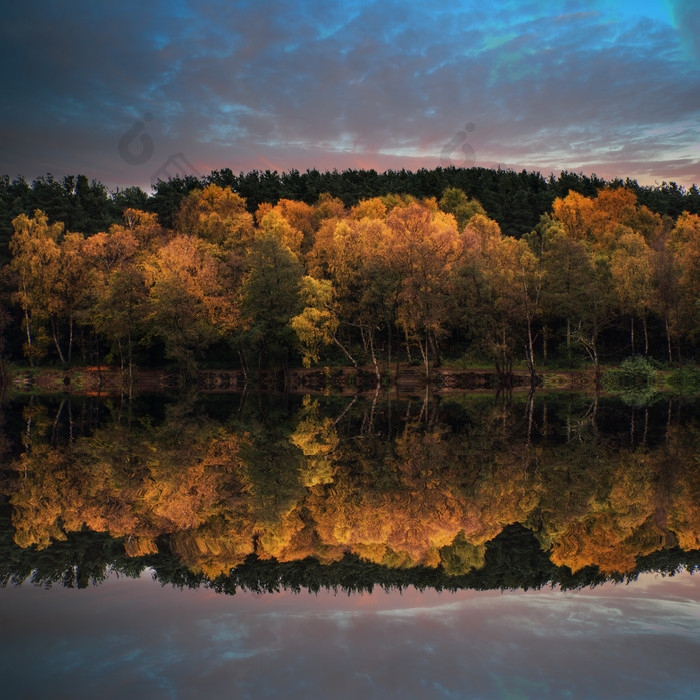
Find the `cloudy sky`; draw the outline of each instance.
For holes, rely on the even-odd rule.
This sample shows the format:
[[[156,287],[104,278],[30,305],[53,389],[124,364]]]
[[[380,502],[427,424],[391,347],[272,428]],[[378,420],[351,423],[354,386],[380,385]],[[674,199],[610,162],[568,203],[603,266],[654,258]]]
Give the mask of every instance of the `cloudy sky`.
[[[233,169],[419,168],[450,164],[526,168],[547,174],[565,169],[605,176],[633,177],[646,184],[671,180],[687,185],[700,181],[700,7],[697,0],[574,0],[416,3],[378,0],[221,0],[105,3],[92,0],[31,0],[25,3],[4,3],[0,13],[0,53],[2,64],[0,115],[0,173],[31,178],[46,173],[83,173],[111,185],[148,184],[156,173]]]

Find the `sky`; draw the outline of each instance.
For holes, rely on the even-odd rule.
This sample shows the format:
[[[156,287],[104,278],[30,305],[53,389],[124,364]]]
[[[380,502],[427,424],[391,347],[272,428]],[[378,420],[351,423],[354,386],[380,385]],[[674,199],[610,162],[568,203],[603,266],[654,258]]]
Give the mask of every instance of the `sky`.
[[[208,697],[317,699],[394,698],[500,698],[504,700],[594,698],[601,700],[698,698],[700,642],[700,588],[696,576],[684,573],[668,578],[644,573],[636,582],[565,592],[555,588],[536,591],[460,591],[453,593],[411,589],[358,595],[293,593],[220,595],[208,590],[178,590],[152,580],[147,572],[138,580],[111,577],[105,584],[83,590],[55,588],[48,591],[28,585],[0,590],[0,610],[4,644],[0,641],[0,670],[7,697],[201,698]]]
[[[377,170],[431,168],[441,165],[498,167],[558,174],[562,169],[607,177],[631,177],[646,185],[670,180],[686,186],[700,182],[700,0],[573,0],[416,3],[378,0],[174,0],[160,1],[30,0],[24,3],[3,3],[0,12],[0,89],[0,173],[30,179],[50,172],[57,176],[81,173],[111,186],[143,185],[170,174],[208,174],[212,169],[263,170],[373,168]]]

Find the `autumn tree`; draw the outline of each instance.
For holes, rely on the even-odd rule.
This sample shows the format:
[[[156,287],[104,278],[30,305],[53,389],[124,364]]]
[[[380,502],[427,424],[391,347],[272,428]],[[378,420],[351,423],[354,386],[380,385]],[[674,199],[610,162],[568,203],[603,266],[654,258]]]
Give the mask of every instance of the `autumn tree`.
[[[345,217],[346,211],[342,201],[338,198],[333,196],[326,192],[321,194],[313,207],[314,211],[314,216],[319,226],[323,221],[330,219],[339,219]]]
[[[135,327],[145,314],[146,278],[143,261],[149,247],[154,247],[161,237],[161,230],[150,215],[129,209],[124,214],[124,225],[112,225],[108,231],[96,234],[85,241],[84,252],[93,272],[90,292],[92,300],[86,312],[87,319],[99,335],[107,339],[111,347],[110,353],[118,353],[122,370],[124,366],[124,345],[126,350],[131,388],[133,380],[133,339]]]
[[[360,220],[367,218],[385,220],[387,212],[387,206],[381,197],[372,197],[374,198],[363,199],[351,209],[350,216],[355,219]]]
[[[149,336],[161,339],[165,346],[166,356],[175,360],[185,373],[192,373],[196,356],[216,340],[225,338],[231,334],[238,321],[238,311],[235,299],[231,298],[222,283],[221,266],[210,245],[191,236],[179,235],[148,258],[144,264],[148,294],[146,308],[145,327]]]
[[[429,375],[430,357],[438,358],[437,342],[442,333],[448,311],[450,275],[460,256],[462,244],[453,215],[432,211],[423,206],[415,203],[405,207],[395,207],[387,217],[387,225],[390,235],[387,240],[384,255],[400,273],[402,282],[399,298],[398,322],[418,346],[423,360],[426,379]]]
[[[582,309],[581,317],[573,334],[573,339],[583,347],[593,362],[597,383],[601,375],[598,348],[601,332],[613,322],[615,303],[613,281],[609,259],[605,254],[599,254],[592,257],[591,262],[592,275],[586,280],[586,302]]]
[[[639,318],[642,322],[644,337],[644,354],[648,356],[648,342],[647,321],[652,302],[652,252],[641,234],[630,231],[622,235],[619,239],[611,257],[611,270],[615,292],[620,310],[630,317],[630,341],[632,353],[635,353],[634,319]]]
[[[309,368],[312,363],[319,361],[321,349],[334,341],[345,350],[336,336],[338,320],[333,310],[333,291],[331,282],[327,280],[321,280],[305,275],[301,280],[300,289],[300,301],[303,308],[301,313],[291,319],[289,323],[297,335],[302,348],[302,356],[304,365]],[[350,360],[356,365],[351,355],[345,351]]]
[[[678,260],[671,246],[665,238],[655,249],[652,256],[652,309],[663,320],[667,352],[668,362],[673,363],[672,336],[676,335],[680,313],[679,307],[681,296],[679,281],[680,277],[680,268]]]
[[[566,236],[574,241],[585,242],[591,238],[594,225],[592,216],[593,208],[592,200],[576,192],[571,191],[565,198],[556,198],[552,206],[553,215],[562,225]]]
[[[22,214],[13,220],[14,234],[10,242],[10,250],[13,256],[10,268],[17,278],[18,290],[13,298],[19,304],[23,312],[26,337],[25,354],[32,365],[46,353],[49,338],[46,327],[51,315],[48,303],[52,296],[59,269],[60,251],[59,244],[64,228],[62,223],[48,225],[48,218],[42,211],[36,210],[32,218]],[[60,353],[60,345],[54,332],[54,341]]]
[[[313,245],[316,231],[319,225],[318,211],[304,202],[287,199],[280,199],[274,206],[268,205],[266,212],[263,204],[259,208],[256,216],[259,226],[266,213],[273,212],[282,218],[294,232],[293,236],[295,244],[289,246],[296,254],[306,255]],[[298,243],[298,254],[296,240],[299,233],[302,237]]]
[[[395,319],[401,280],[401,273],[387,248],[390,232],[386,224],[382,219],[370,216],[330,219],[324,222],[317,233],[314,246],[308,257],[309,265],[314,276],[331,279],[334,292],[334,306],[340,329],[349,336],[359,333],[365,353],[371,359],[378,381],[380,373],[376,350],[377,335],[383,326],[387,329],[387,351],[390,356],[392,323]],[[346,355],[355,363],[347,347],[336,335],[335,342],[340,345]]]
[[[550,320],[561,319],[565,322],[565,339],[568,358],[571,362],[572,332],[584,315],[589,293],[588,283],[592,277],[593,272],[590,258],[584,244],[568,236],[560,225],[550,221],[542,232],[543,241],[542,262],[544,272],[542,294],[543,311]]]
[[[543,278],[543,268],[525,239],[516,240],[511,237],[504,237],[488,251],[489,274],[494,295],[494,306],[500,319],[501,341],[502,351],[495,353],[497,358],[501,354],[501,368],[507,363],[507,335],[511,335],[524,325],[526,330],[525,349],[527,363],[531,378],[535,378],[535,368],[533,323],[535,318],[540,312],[540,296]]]
[[[247,211],[245,200],[229,188],[224,188],[212,184],[201,190],[195,189],[184,199],[175,217],[175,230],[180,234],[197,236],[208,242],[236,251],[239,255],[244,255],[253,238],[253,216]]]
[[[698,302],[700,295],[700,216],[686,213],[679,217],[671,233],[669,245],[674,257],[678,276],[678,302],[675,306],[673,322],[679,338],[684,334],[693,334],[700,328]]]
[[[260,217],[259,226],[255,233],[255,237],[274,237],[284,246],[288,248],[297,257],[301,254],[301,249],[304,236],[301,230],[292,225],[289,221],[278,208],[272,208]]]
[[[496,222],[481,214],[476,214],[470,220],[461,233],[461,251],[453,270],[451,285],[454,304],[450,314],[450,324],[458,333],[466,332],[470,342],[471,350],[482,356],[493,357],[499,333],[493,300],[492,275],[489,261],[495,248],[499,246],[502,239],[501,229]],[[495,356],[502,357],[497,351]]]

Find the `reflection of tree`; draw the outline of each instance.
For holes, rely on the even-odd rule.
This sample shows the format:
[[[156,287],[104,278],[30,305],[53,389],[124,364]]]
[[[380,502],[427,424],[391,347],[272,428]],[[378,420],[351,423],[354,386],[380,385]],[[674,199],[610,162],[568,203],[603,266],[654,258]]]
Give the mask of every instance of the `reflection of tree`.
[[[310,487],[320,484],[325,484],[333,482],[333,467],[331,459],[333,451],[337,446],[339,441],[335,421],[330,417],[325,417],[321,415],[318,401],[311,402],[306,396],[304,403],[305,407],[301,414],[301,418],[294,433],[290,437],[290,442],[301,450],[305,458],[305,463],[302,469],[302,480],[305,486]]]
[[[18,473],[10,499],[14,507],[13,520],[18,544],[45,546],[53,539],[65,539],[66,533],[81,530],[84,525],[92,529],[135,540],[134,548],[140,552],[149,547],[147,541],[163,534],[198,527],[217,512],[222,503],[234,504],[245,489],[239,475],[238,449],[242,438],[235,435],[219,435],[209,425],[197,426],[180,423],[176,440],[168,424],[147,434],[132,432],[128,427],[117,424],[96,431],[93,436],[60,446],[34,442],[13,466]]]
[[[700,479],[695,468],[698,441],[693,426],[671,425],[666,435],[652,432],[639,444],[630,444],[627,414],[599,407],[591,414],[588,406],[553,402],[546,409],[539,401],[494,402],[492,398],[433,403],[424,420],[414,421],[417,410],[378,402],[334,404],[328,416],[322,399],[306,400],[293,417],[278,408],[275,419],[244,411],[227,423],[205,416],[200,406],[181,404],[168,408],[166,419],[153,425],[145,418],[121,424],[118,412],[89,436],[74,428],[69,403],[47,410],[36,403],[24,411],[23,454],[14,461],[6,492],[13,507],[14,541],[22,547],[46,547],[86,528],[121,538],[128,556],[153,556],[166,545],[190,570],[215,577],[243,564],[249,555],[285,563],[311,556],[324,563],[338,562],[348,553],[388,567],[431,566],[458,577],[486,565],[489,542],[516,522],[530,529],[553,564],[579,573],[595,566],[605,572],[634,570],[637,558],[677,544],[690,549],[700,545]]]

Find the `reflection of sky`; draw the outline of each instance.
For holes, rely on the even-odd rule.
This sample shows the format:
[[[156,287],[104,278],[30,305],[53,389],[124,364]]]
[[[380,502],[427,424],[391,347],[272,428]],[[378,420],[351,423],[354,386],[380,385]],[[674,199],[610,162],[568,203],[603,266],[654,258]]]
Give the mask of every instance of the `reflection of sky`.
[[[584,591],[420,593],[416,590],[348,596],[293,594],[220,596],[208,591],[179,591],[148,580],[113,579],[101,586],[81,591],[61,589],[45,591],[27,586],[0,592],[0,617],[3,633],[0,673],[5,697],[128,697],[351,698],[695,698],[700,683],[700,587],[697,579],[684,574],[667,580],[649,574],[629,586],[607,585]]]
[[[179,0],[60,3],[38,0],[28,3],[4,3],[0,25],[0,59],[6,68],[0,80],[4,100],[0,106],[0,172],[31,177],[47,172],[82,172],[111,184],[145,184],[169,155],[180,152],[201,172],[228,166],[235,172],[255,168],[434,167],[442,162],[442,149],[470,121],[475,127],[467,139],[479,165],[537,168],[547,175],[562,168],[609,176],[633,176],[646,183],[669,178],[685,184],[700,180],[700,21],[697,0],[550,0],[546,2],[496,0],[488,4],[467,0],[408,3],[395,0],[262,0]],[[119,137],[148,113],[154,118],[146,127],[156,150],[145,162],[130,165],[117,154]],[[459,166],[466,156],[457,143],[448,157]]]

